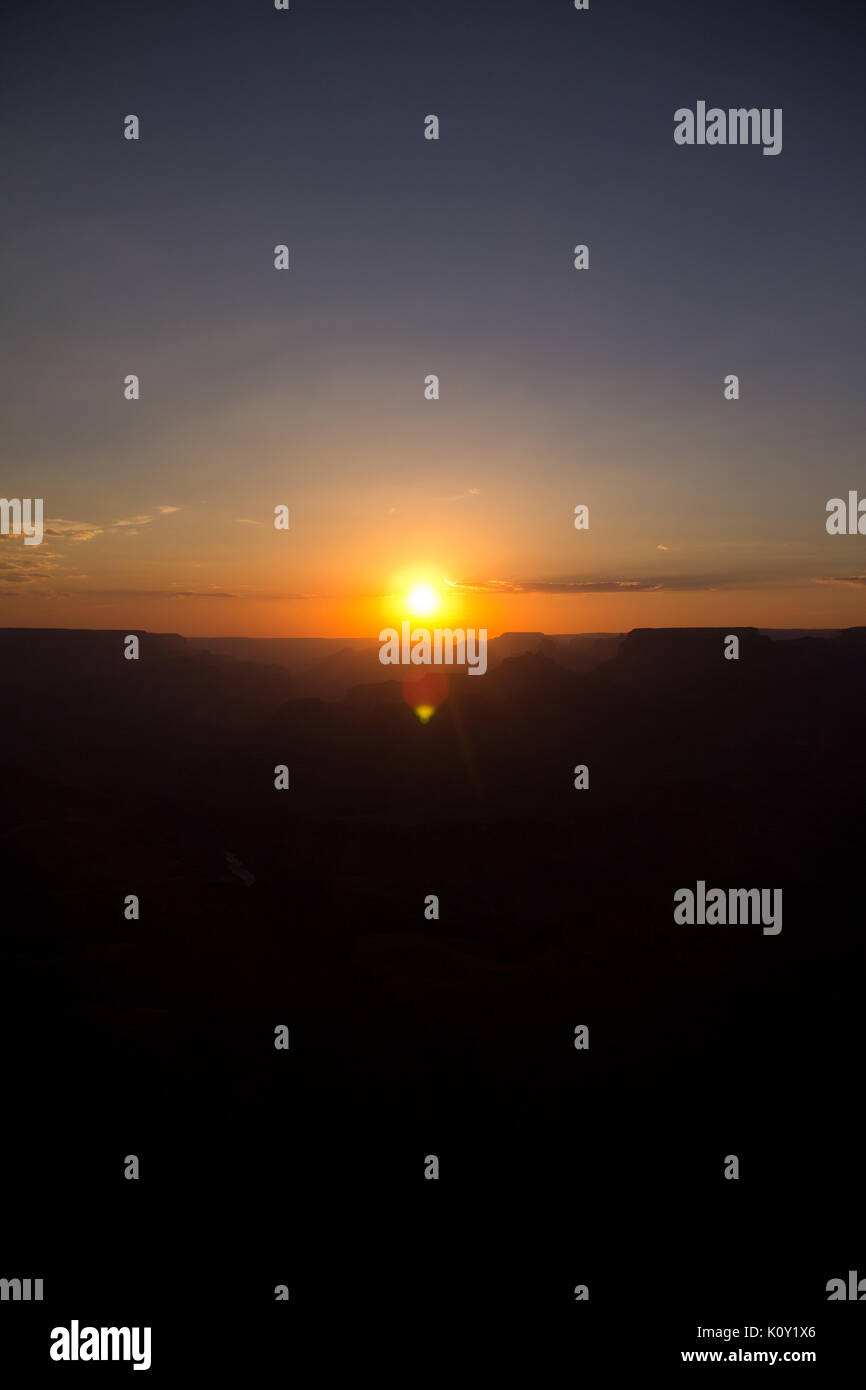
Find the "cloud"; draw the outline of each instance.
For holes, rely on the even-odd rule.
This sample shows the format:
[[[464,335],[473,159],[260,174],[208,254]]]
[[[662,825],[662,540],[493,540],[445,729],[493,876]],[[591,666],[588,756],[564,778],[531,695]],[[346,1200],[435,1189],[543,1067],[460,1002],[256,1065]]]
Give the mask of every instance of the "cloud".
[[[24,549],[23,544],[18,551],[12,548],[3,554],[0,564],[0,585],[16,583],[31,584],[50,577],[56,568],[56,562],[59,557],[53,552],[45,550],[43,546]],[[10,596],[7,592],[4,597]]]
[[[264,524],[260,521],[247,518],[235,518],[236,522],[239,524],[251,525],[258,526]]]
[[[664,585],[661,581],[639,580],[575,580],[514,582],[493,579],[481,584],[468,584],[445,581],[449,588],[462,592],[497,594],[571,594],[634,591],[652,591],[661,589]]]
[[[103,528],[94,524],[58,518],[48,518],[44,525],[44,535],[79,542],[87,541],[102,533]]]
[[[151,523],[156,517],[152,514],[142,514],[130,518],[120,519],[113,523],[113,529],[130,528],[136,528]],[[177,512],[182,508],[169,505],[159,505],[155,507],[155,512],[160,515],[165,515]],[[137,529],[130,529],[127,534],[137,534]]]
[[[43,528],[44,536],[60,540],[67,540],[77,542],[85,542],[105,533],[105,528],[94,523],[62,518],[46,518]],[[136,534],[135,528],[152,522],[156,517],[151,514],[143,514],[134,517],[116,520],[113,524],[113,529],[124,529],[129,534]],[[167,505],[156,507],[156,513],[163,515],[179,512],[181,508]],[[0,539],[8,538],[0,534]]]
[[[715,590],[735,588],[750,588],[767,581],[768,576],[748,575],[729,576],[681,574],[651,578],[611,578],[510,581],[493,579],[480,583],[461,583],[445,580],[446,586],[456,591],[467,593],[494,594],[578,595],[585,594]]]
[[[866,586],[866,575],[856,575],[854,576],[844,576],[821,578],[815,582],[829,584],[842,584],[856,586]]]
[[[663,551],[668,551],[669,547],[662,544],[658,544],[656,549]]]
[[[448,502],[454,502],[465,499],[467,497],[480,495],[480,488],[470,488],[465,492],[451,496],[436,499],[439,501]]]
[[[236,597],[233,593],[216,590],[198,591],[177,591],[171,590],[144,595],[150,597],[160,597],[173,599],[180,598],[184,599],[203,598],[232,599]]]
[[[220,590],[189,591],[179,590],[145,590],[125,589],[103,590],[90,589],[58,590],[51,597],[71,597],[104,600],[148,599],[153,600],[214,598],[219,599],[234,599],[238,595]]]

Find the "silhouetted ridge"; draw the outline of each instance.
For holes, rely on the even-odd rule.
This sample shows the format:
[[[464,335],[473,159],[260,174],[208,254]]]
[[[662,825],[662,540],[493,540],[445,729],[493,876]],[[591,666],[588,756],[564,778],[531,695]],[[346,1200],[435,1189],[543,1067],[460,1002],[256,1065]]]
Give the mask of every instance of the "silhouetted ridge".
[[[576,676],[550,657],[539,653],[526,653],[519,656],[508,657],[494,670],[484,678],[488,685],[489,692],[499,698],[524,698],[573,692],[578,684]]]
[[[770,638],[762,636],[755,627],[713,629],[635,629],[628,634],[619,646],[612,663],[603,669],[618,678],[641,679],[656,688],[704,676],[723,678],[733,668],[754,670],[756,661],[762,666],[772,657],[773,645]],[[725,641],[730,634],[739,638],[739,661],[725,658]]]

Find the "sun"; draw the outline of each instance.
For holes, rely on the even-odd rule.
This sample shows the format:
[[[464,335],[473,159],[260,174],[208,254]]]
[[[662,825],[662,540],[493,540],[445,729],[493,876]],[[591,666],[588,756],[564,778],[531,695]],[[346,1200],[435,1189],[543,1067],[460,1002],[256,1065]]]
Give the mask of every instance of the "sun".
[[[418,584],[411,589],[406,598],[406,604],[412,617],[424,617],[429,616],[436,612],[439,607],[440,601],[439,597],[429,585],[423,584]]]

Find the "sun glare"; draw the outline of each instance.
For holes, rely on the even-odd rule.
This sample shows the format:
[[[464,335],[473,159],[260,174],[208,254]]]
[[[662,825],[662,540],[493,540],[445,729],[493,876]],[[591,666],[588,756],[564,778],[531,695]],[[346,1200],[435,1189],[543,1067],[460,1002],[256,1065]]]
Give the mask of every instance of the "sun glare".
[[[406,601],[411,617],[426,617],[436,612],[439,606],[439,597],[429,585],[420,584],[413,587],[407,595]]]

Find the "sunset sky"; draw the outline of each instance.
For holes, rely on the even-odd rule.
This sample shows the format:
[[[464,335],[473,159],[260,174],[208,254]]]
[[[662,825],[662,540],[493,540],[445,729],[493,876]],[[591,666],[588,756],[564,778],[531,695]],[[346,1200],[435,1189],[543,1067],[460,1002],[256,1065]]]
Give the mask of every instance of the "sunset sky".
[[[404,595],[419,582],[442,593],[442,618],[488,629],[576,632],[668,625],[834,627],[866,622],[866,536],[828,537],[826,501],[866,487],[863,459],[863,180],[859,51],[851,43],[854,8],[782,3],[756,28],[748,4],[593,3],[585,14],[563,0],[419,4],[293,1],[287,14],[263,3],[18,5],[3,60],[5,337],[0,497],[44,497],[47,537],[39,548],[0,538],[0,625],[135,628],[195,634],[369,636],[405,615]],[[784,151],[769,159],[757,148],[681,148],[673,142],[674,110],[697,103],[784,108]],[[741,400],[723,400],[725,374],[739,374]],[[573,270],[573,246],[589,244],[590,270]],[[290,246],[291,270],[273,269],[275,244]],[[127,373],[141,377],[141,400],[123,400]],[[140,141],[123,139],[125,114],[140,116]],[[290,507],[290,531],[273,530],[275,505]],[[440,116],[440,141],[424,140],[426,114]],[[573,529],[577,503],[590,506],[590,530]],[[439,375],[441,399],[424,400],[424,378]]]

